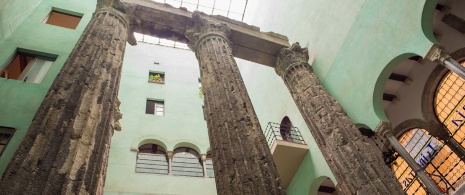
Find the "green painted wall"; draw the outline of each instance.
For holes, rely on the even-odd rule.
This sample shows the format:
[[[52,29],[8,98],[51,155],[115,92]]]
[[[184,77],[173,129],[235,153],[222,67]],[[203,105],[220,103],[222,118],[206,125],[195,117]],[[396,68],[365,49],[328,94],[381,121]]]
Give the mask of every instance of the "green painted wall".
[[[201,154],[206,154],[209,148],[208,133],[202,110],[203,98],[199,96],[199,88],[198,79],[200,75],[197,62],[194,53],[190,51],[148,44],[139,42],[137,46],[127,46],[124,61],[119,96],[121,103],[120,109],[123,117],[120,121],[122,128],[122,132],[115,132],[112,139],[105,189],[105,194],[140,194],[145,193],[160,194],[196,194],[201,195],[216,194],[215,182],[213,178],[175,176],[139,173],[135,173],[137,149],[140,145],[150,142],[165,146],[167,151],[172,151],[179,146],[187,146],[197,150]],[[162,99],[165,104],[165,116],[158,116],[145,113],[147,98]],[[165,72],[165,84],[147,83],[150,70]],[[153,63],[158,61],[160,66]]]
[[[66,60],[90,19],[95,8],[96,3],[92,1],[81,2],[75,1],[45,0],[41,1],[0,1],[0,12],[2,24],[0,31],[5,33],[4,40],[0,35],[0,68],[4,67],[15,53],[17,48],[32,50],[57,55],[58,57],[41,84],[28,83],[16,80],[0,79],[0,122],[0,126],[4,126],[16,128],[16,132],[4,152],[0,158],[0,175],[2,175],[9,161],[22,140],[37,110],[53,81]],[[78,27],[74,30],[40,23],[51,11],[52,7],[83,13],[84,15]],[[26,8],[31,10],[24,11]]]
[[[261,125],[264,132],[268,123],[271,122],[280,123],[285,116],[288,116],[295,127],[298,127],[304,139],[309,147],[309,151],[306,155],[291,183],[286,190],[289,195],[299,195],[309,193],[311,184],[315,183],[318,178],[324,178],[328,177],[335,181],[334,177],[331,172],[320,150],[316,144],[306,124],[282,79],[276,74],[273,68],[238,59],[237,58],[238,65],[245,83],[248,92]],[[312,189],[316,193],[316,189]]]
[[[309,47],[310,60],[315,72],[333,97],[341,104],[354,123],[365,124],[374,130],[379,122],[386,119],[382,105],[382,94],[386,80],[393,69],[401,61],[413,55],[425,55],[432,43],[430,26],[434,0],[409,1],[393,0],[386,1],[378,0],[373,1],[357,0],[353,1],[337,0],[330,1],[320,0],[300,0],[285,2],[273,0],[269,1],[249,1],[244,20],[246,23],[260,27],[262,31],[271,31],[286,35],[290,39],[290,43],[298,42],[304,47]],[[248,89],[258,115],[262,123],[264,118],[280,121],[276,113],[295,114],[289,118],[294,122],[297,118],[299,122],[295,125],[300,128],[307,142],[313,143],[311,136],[307,134],[308,130],[295,109],[293,101],[283,97],[288,95],[287,91],[279,86],[284,82],[271,70],[255,66],[251,66],[241,69],[244,75],[250,74]],[[318,149],[311,149],[287,190],[288,194],[315,194],[319,184],[327,175],[335,181],[326,165]],[[264,109],[271,106],[273,111]],[[425,2],[428,9],[424,12]]]
[[[300,42],[302,46],[308,47],[310,55],[315,58],[313,65],[315,72],[331,94],[344,108],[354,123],[365,124],[374,129],[380,120],[385,120],[381,97],[387,75],[393,67],[385,68],[393,59],[406,53],[425,55],[432,43],[426,36],[422,29],[423,8],[427,0],[413,1],[390,0],[386,1],[379,0],[373,1],[357,0],[353,1],[337,0],[333,1],[317,0],[300,0],[283,3],[277,0],[270,1],[250,1],[245,14],[245,22],[261,27],[262,31],[274,31],[288,36],[291,43]],[[380,87],[376,88],[376,82],[381,82]],[[259,18],[256,13],[260,14]]]

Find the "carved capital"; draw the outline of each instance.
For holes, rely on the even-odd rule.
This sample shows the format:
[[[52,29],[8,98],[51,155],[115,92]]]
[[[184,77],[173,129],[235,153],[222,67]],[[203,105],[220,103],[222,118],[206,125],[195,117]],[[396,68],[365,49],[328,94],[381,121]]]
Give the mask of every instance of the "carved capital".
[[[201,154],[200,158],[202,162],[205,162],[206,160],[206,156],[208,155],[204,154]]]
[[[291,47],[287,48],[282,48],[279,53],[276,62],[275,70],[278,75],[282,77],[284,76],[287,70],[291,67],[299,65],[304,65],[310,67],[308,63],[309,58],[308,49],[306,48],[301,48],[301,47],[298,42],[294,43]]]
[[[166,155],[168,159],[172,159],[173,157],[173,153],[174,155],[173,151],[168,151],[167,150]]]
[[[96,14],[101,13],[108,13],[113,15],[117,18],[124,24],[127,29],[127,41],[130,45],[134,45],[138,44],[134,36],[134,27],[140,25],[140,20],[134,17],[134,13],[135,11],[136,5],[134,4],[123,2],[119,0],[98,0],[97,5]]]
[[[376,133],[382,137],[386,137],[394,136],[393,131],[392,124],[390,122],[382,121],[377,125],[377,126],[375,130],[375,134]]]
[[[189,39],[188,47],[195,52],[198,45],[202,43],[205,39],[211,36],[215,36],[223,38],[231,46],[229,39],[230,33],[230,28],[226,24],[220,23],[215,23],[201,16],[200,12],[195,11],[192,16],[194,23],[193,27],[187,30],[185,34],[186,38]]]
[[[434,44],[436,45],[433,45],[426,55],[425,58],[434,62],[438,63],[442,65],[445,65],[445,60],[451,58],[447,51],[438,45]]]

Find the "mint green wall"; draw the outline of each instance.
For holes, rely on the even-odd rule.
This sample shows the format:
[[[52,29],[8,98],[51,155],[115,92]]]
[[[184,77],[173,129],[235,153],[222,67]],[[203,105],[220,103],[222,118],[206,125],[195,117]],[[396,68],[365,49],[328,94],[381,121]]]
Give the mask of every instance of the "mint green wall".
[[[0,77],[0,120],[0,126],[4,126],[16,128],[16,132],[4,152],[0,158],[0,175],[2,175],[8,163],[24,136],[37,110],[53,81],[67,58],[91,17],[96,5],[94,1],[79,2],[75,1],[46,0],[40,1],[29,1],[24,0],[7,2],[2,0],[0,3],[1,8],[0,12],[2,24],[2,29],[8,36],[4,39],[0,39],[0,68],[6,65],[14,54],[17,48],[27,49],[57,55],[58,57],[41,84],[28,83],[16,80],[8,80]],[[40,23],[51,11],[52,7],[83,13],[84,15],[78,27],[74,30]],[[12,33],[4,27],[9,25],[11,20]],[[29,12],[22,11],[28,7],[33,6]],[[17,13],[25,13],[20,15]],[[41,2],[36,5],[36,2]]]
[[[285,116],[288,116],[295,127],[298,127],[304,139],[309,147],[309,151],[306,155],[291,183],[286,190],[289,195],[299,195],[309,193],[310,185],[315,182],[317,178],[324,178],[328,177],[335,181],[334,177],[331,172],[320,150],[316,144],[306,124],[282,79],[276,74],[273,68],[246,61],[240,59],[236,59],[248,92],[261,125],[264,132],[268,123],[271,122],[280,123]]]
[[[167,151],[173,151],[176,147],[186,146],[195,149],[201,154],[206,154],[209,148],[208,133],[202,110],[203,100],[199,95],[199,88],[198,79],[200,75],[196,58],[192,51],[177,49],[138,42],[137,46],[127,46],[124,61],[119,96],[121,103],[120,109],[123,117],[120,121],[122,128],[122,132],[115,132],[112,139],[105,189],[105,194],[140,194],[144,193],[161,194],[176,194],[203,195],[216,194],[215,182],[213,178],[175,176],[140,173],[135,172],[137,149],[140,145],[151,142],[164,146]],[[145,113],[147,98],[162,99],[165,104],[165,116],[158,116]],[[148,83],[149,70],[165,72],[165,84]],[[160,66],[153,63],[158,61]]]
[[[414,1],[391,0],[387,1],[379,0],[372,1],[358,0],[353,1],[337,0],[332,1],[318,0],[301,0],[286,2],[273,0],[269,1],[250,1],[247,8],[244,21],[250,24],[261,27],[262,31],[274,31],[288,36],[291,42],[300,42],[302,46],[309,48],[310,56],[316,57],[313,63],[315,72],[328,90],[344,108],[354,123],[366,124],[374,130],[380,120],[386,120],[381,103],[382,89],[374,89],[378,78],[391,73],[383,71],[384,67],[396,57],[406,53],[416,54],[422,56],[428,51],[432,43],[424,34],[422,28],[422,22],[423,10],[426,0]],[[382,84],[383,89],[385,80],[381,80]],[[255,14],[260,13],[260,17]]]

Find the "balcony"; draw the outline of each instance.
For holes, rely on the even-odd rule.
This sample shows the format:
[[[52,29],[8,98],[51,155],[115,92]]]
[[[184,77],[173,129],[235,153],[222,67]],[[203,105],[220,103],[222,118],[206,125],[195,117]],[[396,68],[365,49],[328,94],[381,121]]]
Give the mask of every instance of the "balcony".
[[[265,136],[270,149],[279,174],[281,178],[284,189],[288,186],[298,169],[306,154],[308,150],[308,146],[303,139],[297,127],[283,125],[277,123],[269,122],[267,127],[265,131]]]

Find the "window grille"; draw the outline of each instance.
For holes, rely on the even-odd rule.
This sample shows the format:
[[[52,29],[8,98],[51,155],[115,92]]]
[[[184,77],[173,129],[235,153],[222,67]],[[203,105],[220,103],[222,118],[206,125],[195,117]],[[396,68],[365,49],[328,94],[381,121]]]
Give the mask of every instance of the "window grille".
[[[139,146],[139,151],[137,155],[136,166],[136,172],[140,173],[163,174],[168,174],[168,163],[165,151],[163,148],[157,145],[153,144],[146,144],[140,147]]]
[[[198,153],[194,150],[190,148],[179,148],[174,151],[174,153],[172,161],[172,171],[173,175],[182,176],[199,177],[203,177],[203,168]]]

